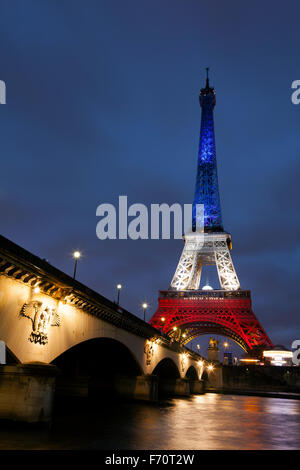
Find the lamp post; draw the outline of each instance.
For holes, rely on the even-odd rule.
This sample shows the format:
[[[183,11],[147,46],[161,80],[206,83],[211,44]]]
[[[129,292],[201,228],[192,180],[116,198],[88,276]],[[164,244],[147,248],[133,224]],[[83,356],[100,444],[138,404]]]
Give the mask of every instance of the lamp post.
[[[144,302],[142,305],[143,309],[144,317],[144,321],[146,321],[146,311],[148,307],[148,304]]]
[[[122,289],[122,285],[120,284],[118,284],[117,287],[117,305],[119,305],[120,297],[120,290]]]
[[[229,361],[231,364],[231,361],[227,353],[229,346],[229,344],[226,340],[223,344],[224,351],[223,356],[223,364],[225,365],[229,365]]]
[[[166,320],[165,317],[161,317],[160,320],[160,332],[163,333],[164,324]]]
[[[81,253],[79,251],[75,251],[73,254],[73,258],[75,259],[74,269],[73,278],[74,280],[76,276],[77,266],[78,259],[81,257]]]

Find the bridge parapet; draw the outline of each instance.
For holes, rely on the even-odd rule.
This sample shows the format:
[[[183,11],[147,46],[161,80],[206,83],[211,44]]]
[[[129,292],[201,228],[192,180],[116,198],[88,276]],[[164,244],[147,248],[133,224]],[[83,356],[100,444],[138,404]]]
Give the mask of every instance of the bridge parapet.
[[[60,310],[67,306],[72,307],[107,323],[164,347],[177,354],[185,353],[193,360],[197,361],[202,358],[196,353],[163,333],[161,329],[157,329],[93,290],[59,270],[45,260],[38,257],[0,235],[0,277],[4,277],[27,287],[29,293],[27,297],[33,299],[31,294],[38,287],[39,295],[34,297],[39,303],[44,295],[52,299],[57,305],[61,305]],[[30,340],[46,344],[42,336],[34,333]],[[24,308],[30,302],[26,300],[19,313],[24,316],[29,316]]]
[[[158,333],[157,330],[137,317],[81,283],[54,267],[46,261],[30,253],[4,237],[0,235],[0,274],[20,282],[32,288],[38,287],[41,293],[48,295],[57,300],[74,306],[88,313],[145,338],[149,338]]]

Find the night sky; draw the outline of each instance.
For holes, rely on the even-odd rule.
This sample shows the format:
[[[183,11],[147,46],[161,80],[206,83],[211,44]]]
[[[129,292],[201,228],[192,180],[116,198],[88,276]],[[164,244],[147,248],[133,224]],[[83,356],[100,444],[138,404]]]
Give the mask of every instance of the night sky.
[[[299,53],[300,2],[242,1],[125,0],[0,0],[0,77],[7,85],[7,105],[0,105],[1,178],[0,195],[1,234],[71,275],[73,268],[72,251],[77,248],[84,253],[78,267],[79,280],[112,300],[116,299],[116,284],[122,282],[121,305],[142,318],[141,303],[146,299],[150,303],[149,316],[156,310],[158,289],[167,289],[176,268],[183,245],[182,240],[119,240],[101,241],[96,238],[96,206],[105,202],[117,204],[119,195],[128,195],[128,203],[192,203],[194,191],[200,123],[199,91],[205,81],[205,67],[210,66],[211,83],[216,89],[215,127],[219,180],[224,228],[232,234],[233,246],[232,256],[242,287],[252,291],[254,311],[274,343],[290,347],[292,340],[300,338],[299,309],[300,222],[298,209],[300,165],[300,107],[291,103],[291,82],[300,78]],[[217,287],[215,276],[209,271],[202,279]]]

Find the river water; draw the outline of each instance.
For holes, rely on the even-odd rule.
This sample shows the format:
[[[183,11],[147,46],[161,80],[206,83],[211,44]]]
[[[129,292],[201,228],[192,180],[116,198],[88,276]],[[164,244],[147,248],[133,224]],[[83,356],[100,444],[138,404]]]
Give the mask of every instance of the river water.
[[[226,395],[209,393],[188,398],[174,398],[157,405],[130,403],[107,404],[99,408],[87,407],[63,408],[56,412],[51,430],[44,429],[24,428],[1,423],[0,428],[0,449],[96,449],[119,450],[124,449],[135,450],[144,449],[148,450],[205,449],[300,449],[300,401],[289,399]]]

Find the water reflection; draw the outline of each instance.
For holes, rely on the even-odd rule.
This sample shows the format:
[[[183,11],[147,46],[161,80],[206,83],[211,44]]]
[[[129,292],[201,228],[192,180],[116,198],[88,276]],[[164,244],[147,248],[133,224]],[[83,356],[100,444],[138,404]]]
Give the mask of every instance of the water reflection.
[[[0,449],[167,449],[300,449],[300,401],[274,398],[206,394],[185,399],[173,399],[159,405],[138,404],[132,403],[106,406],[98,410],[87,408],[60,411],[56,416],[51,431],[26,430],[0,425]]]

